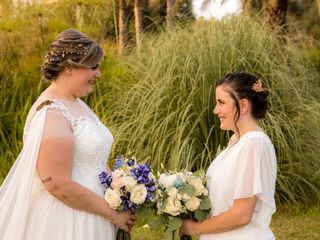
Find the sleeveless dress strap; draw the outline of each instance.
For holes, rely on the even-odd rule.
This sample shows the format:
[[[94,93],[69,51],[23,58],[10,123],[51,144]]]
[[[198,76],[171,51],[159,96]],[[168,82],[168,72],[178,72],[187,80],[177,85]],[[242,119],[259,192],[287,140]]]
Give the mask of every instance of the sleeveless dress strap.
[[[58,100],[54,99],[54,100],[43,98],[44,99],[40,101],[35,103],[35,104],[30,111],[26,119],[26,120],[23,132],[23,141],[24,143],[28,135],[31,122],[36,114],[36,113],[40,112],[44,110],[52,109],[56,109],[58,113],[62,115],[70,124],[72,131],[73,131],[77,123],[77,119],[63,103]]]

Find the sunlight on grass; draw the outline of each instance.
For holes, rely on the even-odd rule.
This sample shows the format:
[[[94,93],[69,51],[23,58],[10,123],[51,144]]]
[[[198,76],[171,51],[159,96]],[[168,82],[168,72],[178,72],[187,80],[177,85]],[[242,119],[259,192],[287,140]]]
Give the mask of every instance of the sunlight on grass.
[[[276,213],[272,220],[271,228],[275,234],[277,240],[316,240],[320,239],[320,206],[312,208],[306,210],[299,210],[296,212],[292,211],[288,212],[284,212],[280,211],[281,212]]]
[[[294,210],[286,211],[280,210],[274,214],[272,220],[271,224],[271,228],[277,240],[316,240],[320,239],[320,206],[314,207],[307,210],[303,210],[299,209],[295,211]],[[132,240],[163,240],[163,228],[158,229],[156,230],[148,228],[144,228],[134,227],[132,231]],[[193,238],[196,240],[197,238]]]

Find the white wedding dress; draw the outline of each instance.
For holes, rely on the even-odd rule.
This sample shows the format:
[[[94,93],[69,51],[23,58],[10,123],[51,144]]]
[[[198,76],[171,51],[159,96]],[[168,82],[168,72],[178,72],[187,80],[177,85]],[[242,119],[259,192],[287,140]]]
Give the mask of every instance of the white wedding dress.
[[[103,197],[103,188],[99,181],[99,173],[106,170],[106,161],[110,152],[113,140],[112,134],[99,120],[86,104],[79,99],[75,102],[63,100],[52,100],[43,104],[47,99],[40,96],[29,112],[24,131],[24,146],[18,158],[0,188],[0,240],[97,240],[116,239],[116,227],[108,220],[96,215],[69,207],[51,195],[47,192],[37,174],[36,163],[41,142],[44,139],[63,135],[62,125],[68,123],[73,134],[74,148],[74,158],[72,174],[72,179]],[[36,109],[41,104],[41,109]]]

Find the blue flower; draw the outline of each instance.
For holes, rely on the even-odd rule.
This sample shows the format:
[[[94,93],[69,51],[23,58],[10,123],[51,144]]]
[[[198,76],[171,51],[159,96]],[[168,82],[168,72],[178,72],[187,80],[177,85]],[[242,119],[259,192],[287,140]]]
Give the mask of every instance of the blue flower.
[[[115,159],[115,163],[112,169],[115,170],[123,166],[125,162],[125,160],[123,156],[117,156],[116,161]]]
[[[174,184],[174,188],[175,186],[177,189],[181,189],[185,184],[181,178],[180,177],[176,177],[178,178],[174,181],[173,186]]]

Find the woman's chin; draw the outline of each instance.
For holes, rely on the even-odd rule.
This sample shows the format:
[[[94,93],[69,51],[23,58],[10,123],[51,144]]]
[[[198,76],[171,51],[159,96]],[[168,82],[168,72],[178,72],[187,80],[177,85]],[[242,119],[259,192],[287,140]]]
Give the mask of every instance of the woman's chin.
[[[226,126],[222,124],[220,124],[220,129],[223,130],[227,131],[232,130],[231,128]]]
[[[93,91],[93,87],[88,87],[87,89],[80,94],[79,95],[78,97],[84,97],[88,95]]]

